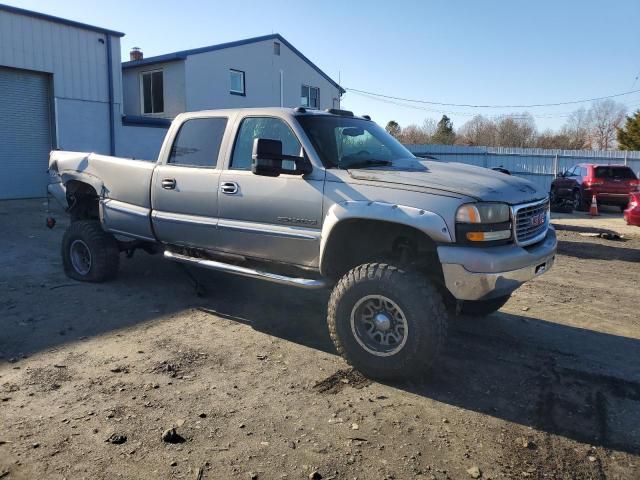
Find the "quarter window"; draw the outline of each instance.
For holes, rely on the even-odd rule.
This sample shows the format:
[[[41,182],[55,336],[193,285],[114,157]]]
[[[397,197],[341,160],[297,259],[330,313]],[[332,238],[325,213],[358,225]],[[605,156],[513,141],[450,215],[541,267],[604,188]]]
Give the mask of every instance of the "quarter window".
[[[320,109],[320,91],[318,87],[313,87],[305,85],[302,85],[301,90],[301,106],[316,109]]]
[[[245,73],[242,71],[231,69],[230,72],[230,93],[238,95],[245,95]]]
[[[219,151],[227,122],[227,118],[201,118],[188,120],[182,124],[172,147],[168,163],[174,165],[214,168],[217,164]]]
[[[282,152],[287,155],[299,156],[301,152],[301,145],[297,138],[288,125],[281,119],[270,117],[248,117],[243,120],[236,138],[231,163],[231,169],[240,170],[249,170],[251,165],[254,140],[258,138],[278,140],[282,142]],[[292,167],[285,162],[283,162],[283,167],[294,169],[295,166]]]
[[[142,104],[144,114],[155,114],[164,112],[163,75],[163,70],[141,73],[143,105]]]

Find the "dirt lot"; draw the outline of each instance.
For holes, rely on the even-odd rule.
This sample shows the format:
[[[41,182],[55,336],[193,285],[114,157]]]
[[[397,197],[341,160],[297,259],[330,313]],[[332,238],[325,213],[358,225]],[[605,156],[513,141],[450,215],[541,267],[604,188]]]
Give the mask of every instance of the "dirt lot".
[[[241,479],[305,479],[315,470],[325,479],[518,478],[640,479],[640,319],[638,312],[640,238],[620,242],[581,236],[575,231],[561,230],[559,255],[554,270],[522,288],[500,313],[478,320],[458,318],[453,321],[448,352],[432,376],[416,383],[382,384],[364,380],[335,355],[324,324],[327,296],[203,271],[194,271],[207,288],[207,297],[197,297],[184,272],[176,265],[142,253],[122,262],[119,280],[99,285],[74,283],[63,275],[58,251],[65,219],[52,231],[45,230],[42,201],[0,202],[0,221],[4,227],[0,258],[0,479],[97,479],[132,478]],[[176,426],[178,443],[162,442],[162,432]]]

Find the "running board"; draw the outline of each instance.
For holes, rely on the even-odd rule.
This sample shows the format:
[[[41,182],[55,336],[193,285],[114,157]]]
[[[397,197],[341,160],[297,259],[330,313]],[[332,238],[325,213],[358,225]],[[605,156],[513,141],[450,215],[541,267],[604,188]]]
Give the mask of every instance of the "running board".
[[[168,259],[182,263],[195,265],[210,269],[239,275],[247,277],[265,280],[275,283],[307,289],[320,289],[324,288],[328,285],[324,280],[318,279],[311,279],[291,277],[262,271],[249,268],[208,259],[192,257],[165,250],[164,257]]]

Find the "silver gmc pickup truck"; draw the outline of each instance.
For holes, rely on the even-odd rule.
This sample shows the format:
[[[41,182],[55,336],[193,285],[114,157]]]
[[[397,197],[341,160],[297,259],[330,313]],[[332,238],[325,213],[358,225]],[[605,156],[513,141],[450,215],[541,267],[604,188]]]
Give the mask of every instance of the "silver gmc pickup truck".
[[[449,314],[485,315],[498,310],[521,284],[550,269],[554,261],[557,241],[549,219],[548,195],[525,180],[479,167],[418,159],[368,117],[341,110],[264,108],[208,111],[181,114],[172,122],[156,163],[87,153],[52,151],[49,166],[54,181],[48,189],[63,204],[73,220],[63,238],[62,255],[66,275],[79,281],[100,282],[116,276],[120,253],[141,248],[174,261],[303,288],[332,288],[328,309],[329,331],[339,353],[364,374],[375,378],[408,377],[429,368],[444,348]]]

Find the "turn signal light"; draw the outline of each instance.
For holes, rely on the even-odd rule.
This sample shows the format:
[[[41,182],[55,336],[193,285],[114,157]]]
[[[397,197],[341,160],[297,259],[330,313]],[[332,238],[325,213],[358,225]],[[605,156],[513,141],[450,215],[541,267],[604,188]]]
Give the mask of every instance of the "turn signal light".
[[[502,231],[484,232],[467,232],[466,235],[467,240],[475,242],[505,240],[510,238],[511,234],[511,230],[500,230]]]

